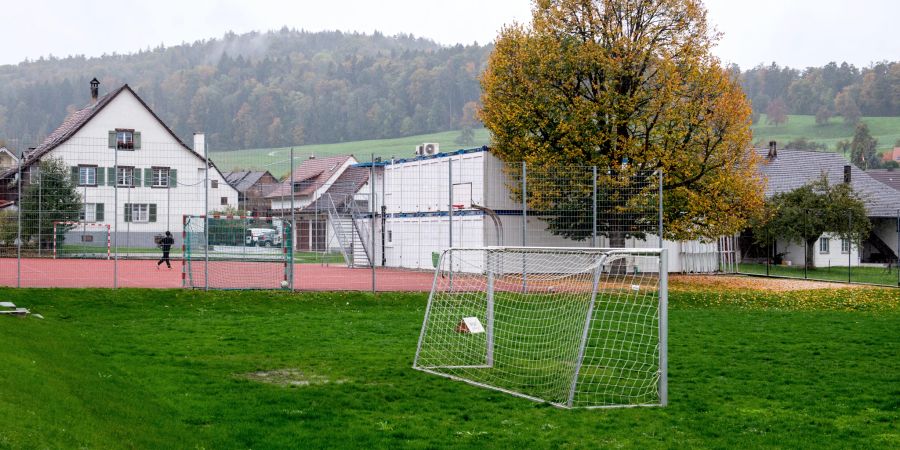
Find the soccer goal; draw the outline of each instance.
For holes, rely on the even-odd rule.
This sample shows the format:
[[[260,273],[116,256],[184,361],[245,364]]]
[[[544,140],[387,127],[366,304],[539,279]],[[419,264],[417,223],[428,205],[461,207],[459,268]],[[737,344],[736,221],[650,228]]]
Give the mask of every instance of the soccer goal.
[[[490,247],[449,249],[442,252],[425,314],[414,363],[415,369],[561,407],[597,407],[665,406],[667,402],[666,342],[667,326],[667,282],[665,250],[655,249],[621,249]]]
[[[96,258],[109,260],[111,256],[111,239],[110,224],[73,221],[53,221],[52,253],[54,259],[61,258]]]
[[[275,217],[234,216],[226,215],[210,215],[208,219],[204,216],[183,216],[183,252],[182,285],[188,288],[219,289],[292,289],[293,252],[292,238],[293,234],[290,221]]]

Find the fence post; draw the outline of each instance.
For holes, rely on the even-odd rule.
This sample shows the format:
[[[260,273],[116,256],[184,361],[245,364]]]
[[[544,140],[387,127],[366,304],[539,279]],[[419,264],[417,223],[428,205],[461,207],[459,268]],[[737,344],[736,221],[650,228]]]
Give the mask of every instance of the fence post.
[[[119,256],[118,243],[118,186],[117,178],[118,176],[118,149],[114,148],[114,170],[113,176],[116,178],[113,180],[114,192],[113,224],[115,237],[114,266],[114,288],[118,288],[118,260]],[[183,241],[182,262],[182,280],[184,280],[184,262],[185,254]],[[182,234],[182,238],[184,241],[184,231]],[[182,281],[182,287],[184,287],[184,281]],[[106,183],[110,183],[108,179]],[[169,178],[169,183],[172,181]]]
[[[597,167],[593,165],[592,170],[592,187],[593,191],[592,200],[592,247],[597,247],[597,203],[598,199],[597,180]]]
[[[808,269],[809,263],[808,259],[811,252],[811,249],[807,248],[809,247],[808,239],[803,238],[804,252],[804,279],[808,279]],[[804,217],[806,227],[804,227],[808,229],[809,223],[809,218],[810,210],[806,209]]]
[[[17,279],[17,287],[21,288],[21,258],[22,236],[22,216],[23,212],[22,191],[22,165],[24,158],[24,151],[21,150],[21,144],[20,147],[20,154],[18,164],[17,203],[18,201],[17,216]],[[40,222],[38,225],[40,229]],[[40,242],[38,244],[40,247]]]
[[[658,236],[659,246],[662,250],[663,246],[663,188],[664,174],[662,169],[659,169],[658,176],[659,174],[658,201]]]
[[[523,247],[527,246],[527,165],[525,161],[522,161],[521,166],[522,164],[522,245]],[[525,255],[523,253],[523,292],[527,292],[527,276]]]
[[[205,225],[204,229],[205,241],[205,249],[204,254],[205,258],[204,271],[204,290],[209,291],[209,282],[208,278],[209,272],[209,237],[210,233],[209,206],[208,198],[209,194],[209,162],[207,148],[204,135],[202,142],[205,166],[204,169],[204,209]]]
[[[370,159],[370,175],[369,179],[370,197],[371,225],[370,250],[370,261],[372,281],[372,291],[374,295],[376,291],[375,251],[376,222],[375,194],[375,160],[374,153],[372,153]],[[452,183],[451,185],[451,197],[452,195]]]
[[[852,227],[852,215],[848,210],[848,230],[847,234],[849,243],[848,250],[848,283],[852,283],[852,239],[850,238],[851,234],[850,234]]]
[[[296,223],[294,201],[294,147],[291,147],[290,152],[290,173],[289,177],[290,183],[289,189],[290,195],[291,220],[290,229],[291,234],[289,242],[292,247],[288,253],[290,257],[290,261],[287,262],[290,264],[289,277],[290,275],[289,286],[292,293],[295,289],[294,272],[295,268],[294,253],[296,246],[297,227]]]

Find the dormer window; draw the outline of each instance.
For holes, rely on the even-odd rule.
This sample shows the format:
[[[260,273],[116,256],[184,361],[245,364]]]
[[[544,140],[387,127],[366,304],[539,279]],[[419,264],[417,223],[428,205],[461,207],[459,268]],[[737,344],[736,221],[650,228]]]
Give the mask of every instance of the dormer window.
[[[122,149],[133,150],[134,148],[133,130],[117,130],[116,147],[118,149]]]
[[[109,132],[109,148],[114,148],[120,150],[137,150],[141,148],[141,142],[140,133],[132,129],[122,129],[118,128]]]

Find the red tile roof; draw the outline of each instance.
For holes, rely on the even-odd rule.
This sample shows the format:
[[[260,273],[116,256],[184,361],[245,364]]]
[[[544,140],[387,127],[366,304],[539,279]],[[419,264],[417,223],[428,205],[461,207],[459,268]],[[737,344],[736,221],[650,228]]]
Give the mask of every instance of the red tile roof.
[[[300,183],[302,188],[294,194],[301,196],[311,195],[317,188],[323,186],[327,180],[331,178],[348,160],[353,159],[353,155],[341,155],[332,157],[308,159],[302,162],[299,166],[294,169],[293,177],[288,176],[281,184],[266,196],[266,198],[289,197],[291,193],[291,178],[295,184]]]
[[[896,161],[900,162],[900,147],[896,147],[892,150],[888,151],[883,154],[883,161]]]

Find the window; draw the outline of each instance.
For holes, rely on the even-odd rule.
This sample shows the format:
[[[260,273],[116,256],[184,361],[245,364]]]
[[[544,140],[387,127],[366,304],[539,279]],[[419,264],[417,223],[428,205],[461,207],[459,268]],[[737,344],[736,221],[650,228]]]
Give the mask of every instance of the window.
[[[388,243],[392,243],[392,230],[387,230],[387,241]]]
[[[221,205],[228,205],[228,198],[226,197],[221,197],[220,202]]]
[[[79,213],[79,221],[91,223],[96,222],[104,222],[104,203],[84,203]]]
[[[133,222],[149,222],[149,204],[132,204],[131,217]]]
[[[116,130],[116,148],[119,149],[134,150],[134,130]]]
[[[819,241],[819,252],[822,253],[829,253],[830,251],[830,239],[825,237],[821,237]]]
[[[117,186],[124,187],[134,187],[134,167],[119,167],[117,173]]]
[[[851,253],[851,244],[849,239],[842,239],[841,242],[841,249],[842,253],[847,254]]]
[[[78,169],[79,172],[78,183],[79,186],[96,186],[97,184],[96,176],[97,168],[96,166],[79,166]]]
[[[216,189],[218,188],[218,180],[211,180],[211,188]]]
[[[81,241],[84,242],[92,242],[94,241],[93,236],[94,235],[84,234],[81,236]]]
[[[40,183],[40,166],[36,164],[29,167],[29,184],[36,184]]]
[[[152,170],[152,187],[161,188],[169,187],[169,168],[155,167]]]

